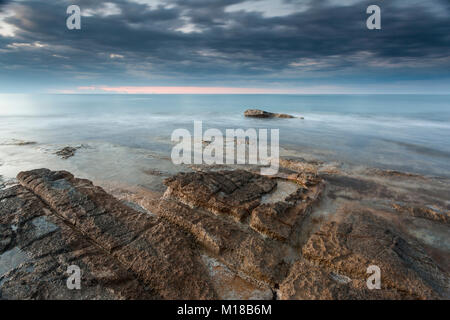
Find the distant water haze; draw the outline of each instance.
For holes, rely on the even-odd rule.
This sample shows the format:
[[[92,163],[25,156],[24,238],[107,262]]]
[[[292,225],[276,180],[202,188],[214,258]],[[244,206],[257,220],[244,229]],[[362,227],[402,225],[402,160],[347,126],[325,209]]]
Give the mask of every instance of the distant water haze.
[[[203,120],[204,130],[211,128],[225,129],[250,128],[280,129],[280,143],[283,148],[323,161],[337,161],[351,164],[407,171],[450,178],[450,96],[446,95],[107,95],[100,95],[0,95],[0,174],[7,177],[18,170],[33,167],[33,156],[26,157],[23,146],[4,146],[12,139],[37,142],[37,146],[42,149],[75,144],[101,145],[108,157],[114,157],[114,153],[105,146],[123,147],[121,154],[117,153],[117,163],[108,158],[109,170],[123,170],[128,166],[139,166],[143,151],[153,152],[169,158],[172,146],[170,139],[173,129],[184,128],[193,131],[193,121]],[[288,113],[305,119],[250,119],[243,116],[244,111],[251,107],[279,113]],[[88,171],[103,170],[97,159],[84,160],[83,166],[90,167]],[[24,157],[20,158],[20,152],[24,152]]]

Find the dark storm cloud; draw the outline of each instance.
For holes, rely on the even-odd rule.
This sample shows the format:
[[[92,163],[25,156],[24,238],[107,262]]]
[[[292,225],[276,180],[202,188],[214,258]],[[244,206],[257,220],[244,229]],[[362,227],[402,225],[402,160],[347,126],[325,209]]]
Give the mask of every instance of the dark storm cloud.
[[[8,3],[10,1],[8,0],[0,0],[0,13],[2,11],[2,7]]]
[[[448,0],[438,0],[426,2],[413,1],[408,5],[402,0],[379,1],[325,0],[273,0],[273,11],[268,0],[243,1],[239,0],[122,0],[102,2],[96,0],[62,1],[35,1],[13,1],[2,8],[15,14],[4,18],[4,23],[14,27],[14,37],[0,37],[0,68],[12,77],[17,77],[21,74],[46,74],[55,78],[69,76],[94,82],[109,81],[118,77],[131,83],[142,79],[169,78],[205,81],[224,79],[257,79],[261,80],[326,78],[341,76],[367,78],[379,74],[394,78],[411,77],[421,79],[426,76],[447,77],[450,64],[450,29],[449,25],[450,7]],[[68,31],[65,24],[67,6],[72,3],[80,6],[84,14],[81,31]],[[369,31],[366,27],[366,8],[371,4],[379,4],[382,9],[382,31]]]

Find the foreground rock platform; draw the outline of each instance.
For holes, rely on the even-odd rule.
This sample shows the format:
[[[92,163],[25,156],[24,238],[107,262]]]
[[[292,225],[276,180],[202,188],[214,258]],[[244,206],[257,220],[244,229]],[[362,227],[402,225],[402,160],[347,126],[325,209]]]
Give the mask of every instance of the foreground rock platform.
[[[441,241],[436,245],[416,236],[420,226],[445,235],[449,229],[445,193],[446,184],[439,185],[431,192],[422,192],[420,197],[411,197],[412,180],[421,183],[419,177],[404,175],[393,183],[391,173],[374,171],[350,175],[337,168],[286,158],[278,175],[267,177],[248,170],[203,170],[178,174],[165,180],[167,191],[159,196],[133,196],[129,194],[122,200],[112,196],[88,180],[78,179],[68,172],[43,169],[20,173],[18,177],[19,185],[0,191],[0,299],[11,299],[446,299],[450,298],[448,266],[449,252]],[[67,289],[67,268],[73,264],[82,269],[82,290]],[[381,290],[369,290],[366,284],[367,267],[377,265],[382,271]],[[434,207],[425,205],[432,200]]]

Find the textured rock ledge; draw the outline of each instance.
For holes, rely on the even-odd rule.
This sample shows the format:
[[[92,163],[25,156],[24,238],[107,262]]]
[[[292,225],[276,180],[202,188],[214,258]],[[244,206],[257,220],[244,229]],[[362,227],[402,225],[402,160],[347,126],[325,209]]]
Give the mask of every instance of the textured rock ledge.
[[[67,172],[55,172],[43,169],[20,173],[18,177],[19,185],[0,192],[0,298],[7,299],[308,299],[432,299],[449,298],[448,251],[444,245],[435,246],[414,236],[413,227],[424,227],[446,234],[449,230],[445,183],[420,194],[411,189],[411,180],[418,177],[403,175],[393,182],[391,176],[378,172],[369,172],[363,177],[313,163],[284,159],[279,175],[268,178],[246,170],[207,170],[178,174],[166,180],[167,190],[161,197],[127,196],[127,205],[87,180],[77,179]],[[82,290],[70,291],[66,286],[68,265],[78,265],[82,271]],[[366,269],[369,265],[378,265],[382,271],[382,290],[368,290]],[[426,206],[433,201],[434,207]]]

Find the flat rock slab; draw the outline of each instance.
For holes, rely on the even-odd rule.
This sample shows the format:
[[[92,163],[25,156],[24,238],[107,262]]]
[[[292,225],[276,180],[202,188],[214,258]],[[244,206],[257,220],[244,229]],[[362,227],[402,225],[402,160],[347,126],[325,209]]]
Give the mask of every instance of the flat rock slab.
[[[2,245],[0,249],[0,299],[154,299],[158,297],[156,293],[139,282],[133,273],[127,270],[103,250],[86,239],[84,235],[70,227],[54,215],[46,205],[35,195],[23,187],[17,186],[4,191],[0,191],[0,241]],[[79,266],[82,272],[81,290],[69,290],[67,286],[68,275],[67,268],[72,265]]]
[[[238,221],[241,221],[248,217],[252,210],[261,203],[261,197],[274,189],[276,185],[276,182],[266,177],[243,170],[230,171],[181,173],[165,180],[165,183],[168,187],[166,195],[170,195],[187,204],[194,207],[201,207],[216,213],[230,216],[234,218]]]
[[[269,178],[245,170],[211,171],[178,174],[166,180],[167,190],[164,196],[143,196],[132,207],[118,200],[87,180],[77,179],[67,172],[42,169],[18,174],[19,185],[0,191],[0,298],[11,299],[209,299],[222,298],[245,299],[262,298],[303,299],[448,299],[450,278],[447,270],[434,257],[448,258],[448,251],[433,251],[391,218],[416,218],[426,225],[434,224],[447,231],[448,221],[441,217],[446,210],[434,205],[431,211],[412,211],[407,207],[392,207],[390,202],[378,202],[378,206],[371,205],[369,196],[383,197],[392,190],[376,181],[362,183],[358,177],[318,175],[316,170],[291,163],[277,175]],[[82,290],[67,289],[67,267],[76,264],[82,271]],[[378,266],[381,271],[381,290],[368,290],[366,283],[368,266]],[[401,196],[395,204],[403,205],[409,198]],[[334,214],[330,217],[317,215],[329,212]]]
[[[153,208],[153,212],[191,233],[198,242],[216,256],[224,263],[236,271],[241,272],[257,280],[266,282],[272,285],[278,282],[286,276],[289,266],[284,257],[288,256],[290,250],[285,245],[273,242],[269,239],[265,239],[256,232],[248,228],[246,228],[234,222],[223,219],[205,211],[199,210],[194,210],[179,202],[171,200],[162,200],[156,208]]]
[[[214,292],[209,284],[204,267],[195,251],[192,239],[183,232],[172,225],[160,219],[138,212],[123,204],[87,180],[76,179],[69,172],[54,172],[44,169],[22,173],[18,175],[19,182],[25,187],[42,199],[45,203],[56,215],[60,219],[82,234],[118,263],[135,274],[138,280],[151,288],[163,299],[206,299],[215,297]]]
[[[319,200],[323,187],[320,179],[312,175],[301,175],[295,172],[270,178],[244,170],[236,170],[232,171],[220,171],[181,173],[165,180],[168,189],[165,196],[186,204],[194,208],[198,208],[218,214],[234,218],[236,222],[246,224],[249,216],[249,226],[258,232],[273,239],[283,241],[289,240],[292,231],[308,214],[313,204]]]
[[[380,267],[382,277],[381,290],[377,293],[380,297],[400,299],[435,299],[441,297],[449,297],[450,293],[449,288],[450,278],[447,270],[440,269],[433,260],[425,253],[420,244],[412,239],[408,239],[391,227],[388,222],[372,213],[363,209],[352,211],[349,207],[337,221],[331,221],[310,237],[308,241],[302,249],[304,258],[326,272],[341,274],[359,283],[359,288],[363,288],[367,277],[367,268],[372,265]],[[365,294],[361,297],[368,298],[377,296]],[[296,290],[302,291],[302,284]]]

